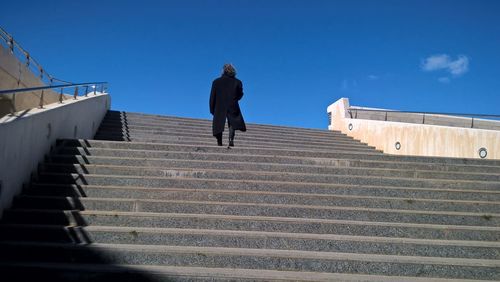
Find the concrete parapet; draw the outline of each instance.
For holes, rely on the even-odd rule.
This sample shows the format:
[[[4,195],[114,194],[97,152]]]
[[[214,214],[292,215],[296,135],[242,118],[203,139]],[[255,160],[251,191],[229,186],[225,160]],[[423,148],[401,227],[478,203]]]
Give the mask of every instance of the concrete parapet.
[[[110,96],[104,93],[98,93],[87,97],[78,97],[78,100],[68,100],[61,104],[57,103],[48,105],[43,109],[33,109],[20,112],[13,116],[8,115],[0,119],[0,216],[4,208],[9,207],[14,196],[20,193],[24,182],[28,181],[31,173],[37,170],[38,164],[49,151],[57,139],[66,138],[79,138],[88,139],[93,138],[102,120],[110,106]]]
[[[341,98],[326,109],[331,118],[328,129],[337,130],[388,154],[403,155],[448,157],[467,158],[481,158],[480,154],[486,152],[485,159],[500,159],[500,130],[500,122],[491,120],[474,120],[475,126],[481,128],[471,128],[472,119],[445,115],[435,115],[407,114],[387,111],[387,115],[382,112],[360,112],[356,113],[356,109],[368,109],[366,108],[350,106],[348,98]]]
[[[0,45],[0,90],[24,88],[44,86],[43,82],[31,72],[28,66],[17,59],[11,52]],[[32,108],[39,107],[41,96],[41,91],[33,91],[18,94],[0,95],[0,117],[11,112],[15,112]],[[42,104],[45,105],[59,101],[59,94],[49,89],[43,91],[44,92]],[[63,94],[63,99],[66,100],[70,98],[69,96]]]

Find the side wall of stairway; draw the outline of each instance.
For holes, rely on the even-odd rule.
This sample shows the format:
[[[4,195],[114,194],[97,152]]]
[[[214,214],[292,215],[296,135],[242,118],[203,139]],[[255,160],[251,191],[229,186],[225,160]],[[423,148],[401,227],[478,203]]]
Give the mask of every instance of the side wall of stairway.
[[[9,89],[24,88],[31,87],[44,86],[44,83],[30,71],[29,67],[20,61],[7,49],[0,45],[0,89],[4,90]],[[40,104],[41,92],[27,92],[20,94],[16,94],[0,95],[0,117],[13,111],[14,112],[36,107]],[[51,90],[45,90],[43,98],[44,98],[43,105],[47,104],[54,103],[59,101],[59,95]],[[14,100],[13,95],[17,95]]]
[[[386,121],[361,118],[356,119],[350,118],[348,112],[349,106],[349,99],[345,98],[341,98],[327,108],[327,112],[331,115],[331,121],[327,129],[340,131],[345,134],[380,150],[387,154],[417,156],[442,157],[465,158],[480,158],[479,154],[480,148],[485,148],[487,151],[486,159],[500,159],[500,130],[495,130],[447,126],[401,122]],[[399,143],[399,149],[395,146]]]
[[[110,106],[110,96],[106,94],[99,94],[95,96],[80,97],[76,100],[68,100],[61,104],[51,104],[42,109],[32,109],[15,116],[6,116],[0,119],[0,219],[4,209],[9,207],[14,196],[21,192],[23,183],[29,180],[31,172],[36,172],[38,165],[58,139],[65,138],[75,138],[88,139],[93,138],[101,122]]]

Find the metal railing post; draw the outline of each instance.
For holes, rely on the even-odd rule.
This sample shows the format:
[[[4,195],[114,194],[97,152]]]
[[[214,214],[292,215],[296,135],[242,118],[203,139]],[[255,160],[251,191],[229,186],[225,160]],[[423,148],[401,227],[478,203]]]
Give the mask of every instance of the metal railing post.
[[[44,94],[44,90],[42,90],[41,93],[39,107],[42,108],[43,108],[43,102]]]
[[[63,101],[63,89],[65,88],[61,88],[60,91],[59,102],[62,103]]]
[[[12,93],[13,97],[12,95],[12,100],[11,115],[15,115],[14,114],[16,110],[15,102],[16,98],[16,93]]]
[[[74,95],[74,99],[76,100],[78,95],[78,87],[79,86],[75,87]]]
[[[85,86],[85,97],[88,97],[88,86]]]
[[[425,113],[423,113],[423,119],[422,124],[425,124]]]
[[[97,87],[96,85],[93,85],[94,93],[95,96],[96,94],[97,89],[96,91]]]
[[[8,42],[9,48],[11,53],[14,53],[14,40],[12,36],[9,36]]]
[[[471,128],[475,127],[474,126],[474,117],[472,117],[471,120]]]
[[[101,91],[99,92],[104,93],[104,84],[101,84]]]

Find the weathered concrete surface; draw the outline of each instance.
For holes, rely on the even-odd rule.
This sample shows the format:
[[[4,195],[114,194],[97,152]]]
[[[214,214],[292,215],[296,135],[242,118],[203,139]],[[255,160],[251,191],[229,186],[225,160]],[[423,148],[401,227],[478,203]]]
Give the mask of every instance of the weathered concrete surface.
[[[379,120],[376,116],[371,119],[351,118],[348,112],[350,106],[348,98],[342,98],[328,107],[327,112],[331,114],[330,130],[338,130],[375,148],[389,154],[403,155],[422,156],[454,157],[461,158],[479,158],[479,150],[483,147],[487,149],[487,159],[500,159],[500,131],[495,130],[436,125],[437,116],[433,117],[433,124],[422,124],[406,122],[398,122]],[[400,150],[396,150],[396,141],[401,144]]]
[[[100,123],[110,106],[110,96],[106,94],[99,94],[95,96],[81,97],[76,100],[69,100],[61,104],[52,104],[43,109],[33,109],[26,112],[22,112],[15,116],[6,116],[0,119],[0,181],[1,185],[0,198],[0,217],[4,208],[9,207],[14,196],[20,193],[23,183],[29,180],[30,174],[36,170],[38,164],[49,151],[57,139],[64,138],[92,138],[97,130]]]
[[[32,87],[44,86],[43,82],[31,72],[29,68],[18,60],[12,53],[1,45],[0,46],[0,90],[23,88]],[[15,112],[37,107],[40,105],[41,91],[36,92],[24,92],[19,94],[15,94],[1,95],[0,98],[0,117],[13,111]],[[50,90],[44,90],[43,103],[45,105],[57,102],[59,101],[59,94]],[[66,100],[71,98],[64,94],[63,99]]]

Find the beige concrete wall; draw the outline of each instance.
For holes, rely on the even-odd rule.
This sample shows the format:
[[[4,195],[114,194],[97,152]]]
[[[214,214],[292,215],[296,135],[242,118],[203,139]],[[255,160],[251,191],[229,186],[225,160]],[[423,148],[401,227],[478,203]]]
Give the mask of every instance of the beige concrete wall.
[[[454,127],[411,123],[361,119],[355,119],[351,118],[347,111],[350,107],[348,98],[342,98],[337,101],[328,107],[327,112],[331,114],[331,123],[328,128],[331,130],[338,130],[354,138],[377,148],[385,153],[400,155],[431,156],[469,158],[480,158],[478,153],[480,148],[486,148],[488,153],[486,159],[500,159],[500,131],[483,129]],[[402,146],[397,150],[395,144],[398,141]]]
[[[101,93],[87,97],[80,97],[76,100],[71,99],[62,104],[56,103],[49,105],[43,109],[33,109],[18,115],[12,116],[8,115],[0,119],[0,218],[3,209],[9,207],[14,196],[21,192],[22,184],[28,182],[31,173],[37,170],[37,166],[55,143],[56,139],[67,138],[75,138],[88,139],[93,138],[111,103],[109,95]]]
[[[25,64],[21,62],[7,49],[4,46],[0,45],[0,90],[23,88],[31,87],[44,86],[43,82],[31,72]],[[26,92],[15,94],[15,99],[13,94],[5,95],[0,96],[0,117],[4,116],[12,111],[15,112],[32,108],[38,107],[40,103],[41,91],[35,92]],[[51,90],[44,90],[43,103],[44,105],[57,102],[59,101],[59,95],[55,92]],[[63,99],[69,99],[65,95]]]

